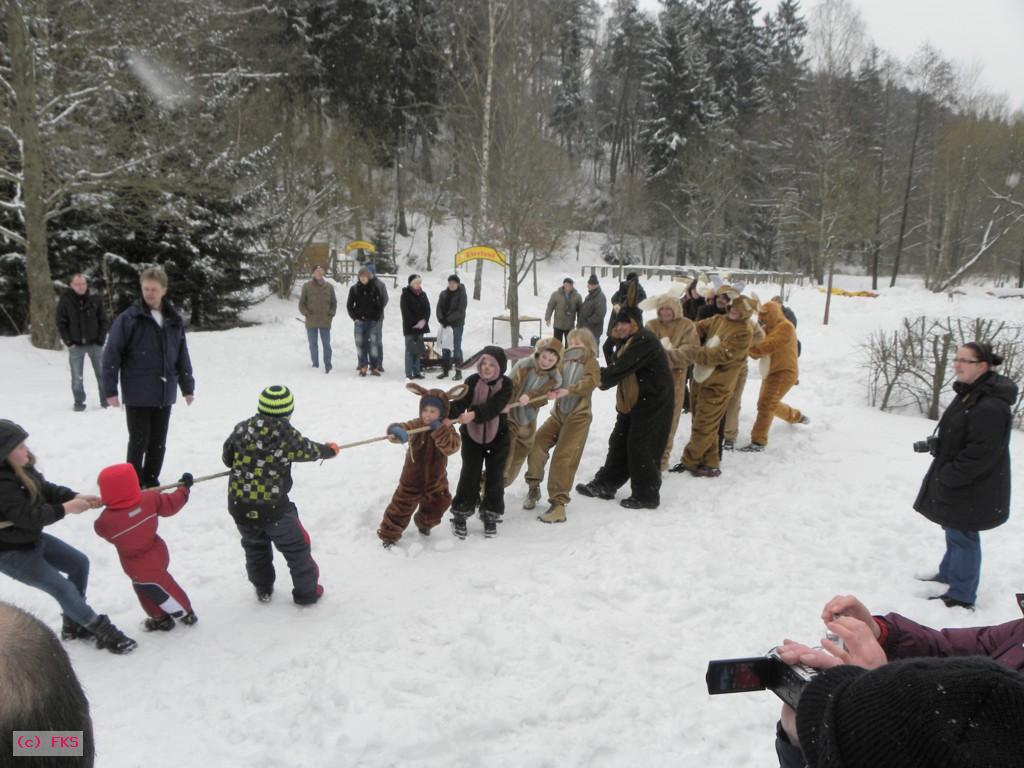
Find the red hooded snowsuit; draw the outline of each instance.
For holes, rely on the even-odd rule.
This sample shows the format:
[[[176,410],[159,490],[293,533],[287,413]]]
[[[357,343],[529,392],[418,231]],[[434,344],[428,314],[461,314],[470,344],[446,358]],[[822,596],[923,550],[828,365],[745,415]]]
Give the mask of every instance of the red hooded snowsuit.
[[[157,535],[158,517],[175,515],[189,499],[189,490],[183,486],[168,494],[140,490],[137,475],[131,464],[120,464],[108,467],[101,471],[98,480],[101,497],[106,506],[94,524],[95,532],[116,546],[124,571],[131,579],[141,605],[150,617],[161,618],[167,615],[180,616],[193,610],[188,596],[168,572],[169,554],[166,543]]]

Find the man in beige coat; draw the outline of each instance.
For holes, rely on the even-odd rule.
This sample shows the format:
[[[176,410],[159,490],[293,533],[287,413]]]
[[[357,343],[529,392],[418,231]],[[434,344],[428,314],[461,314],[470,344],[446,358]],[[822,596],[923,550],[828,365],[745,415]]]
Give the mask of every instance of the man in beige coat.
[[[323,356],[326,374],[332,370],[332,352],[330,336],[331,325],[337,309],[337,302],[334,287],[326,281],[323,267],[317,264],[313,270],[311,279],[302,288],[299,304],[299,311],[304,316],[312,365],[315,369],[319,367],[318,336],[323,347]]]

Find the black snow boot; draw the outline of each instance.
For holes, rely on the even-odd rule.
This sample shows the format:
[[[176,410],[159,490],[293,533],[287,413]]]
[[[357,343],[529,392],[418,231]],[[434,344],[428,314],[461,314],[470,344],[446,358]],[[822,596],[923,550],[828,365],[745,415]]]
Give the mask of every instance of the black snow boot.
[[[463,376],[461,368],[456,368],[453,377],[453,381],[458,381],[462,380]]]
[[[112,623],[106,615],[100,615],[97,619],[88,629],[96,639],[96,649],[106,649],[115,654],[127,654],[137,647],[137,642],[128,637]]]
[[[144,623],[144,629],[148,632],[159,631],[164,632],[171,631],[175,625],[174,619],[169,614],[162,617],[155,618],[153,617],[147,618]]]
[[[467,537],[468,530],[467,532],[466,517],[459,515],[453,515],[451,519],[451,524],[453,533],[458,539],[465,540]]]
[[[73,621],[65,615],[62,622],[61,637],[62,640],[84,639],[90,639],[92,636],[87,628]]]
[[[597,480],[593,480],[585,484],[577,484],[576,491],[580,494],[587,497],[603,499],[604,500],[610,500],[615,498],[615,493],[596,481]]]
[[[497,520],[493,517],[489,516],[483,519],[484,529],[484,534],[485,538],[492,538],[497,536]]]

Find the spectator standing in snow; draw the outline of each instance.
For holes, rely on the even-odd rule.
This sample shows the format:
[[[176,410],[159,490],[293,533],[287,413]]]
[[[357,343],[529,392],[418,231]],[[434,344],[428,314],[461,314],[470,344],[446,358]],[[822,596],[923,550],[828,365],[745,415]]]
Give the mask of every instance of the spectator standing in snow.
[[[25,444],[28,434],[22,427],[6,419],[0,419],[0,522],[10,523],[0,529],[0,572],[26,585],[46,592],[60,604],[63,614],[62,640],[95,638],[97,648],[120,654],[129,652],[136,647],[135,641],[127,637],[104,615],[98,615],[85,601],[90,561],[83,553],[54,536],[43,532],[43,528],[64,518],[66,514],[78,514],[102,505],[97,496],[80,494],[72,490],[49,482],[35,468],[35,457]]]
[[[330,373],[332,367],[331,326],[338,307],[334,287],[326,280],[324,269],[321,265],[316,265],[313,270],[311,279],[302,288],[299,304],[299,311],[304,316],[312,367],[319,368],[318,336],[323,349],[325,373]]]
[[[446,289],[439,295],[436,308],[436,316],[441,326],[439,341],[442,335],[451,337],[441,343],[442,351],[442,373],[437,377],[440,379],[447,378],[454,361],[455,371],[453,379],[457,381],[462,379],[461,365],[463,361],[462,341],[468,303],[467,293],[457,273],[452,273],[448,279]]]
[[[422,372],[422,359],[425,352],[424,335],[429,332],[430,302],[423,289],[421,275],[413,274],[408,277],[408,285],[402,292],[400,302],[403,330],[405,341],[405,374],[408,379],[421,379],[425,378]]]
[[[103,355],[103,392],[109,405],[119,407],[118,378],[124,403],[129,436],[126,460],[134,466],[142,488],[157,487],[165,453],[171,411],[179,387],[187,405],[193,402],[195,385],[182,316],[166,297],[168,283],[166,273],[159,267],[151,267],[141,273],[142,298],[118,315],[112,324]]]
[[[618,313],[625,308],[639,308],[640,302],[647,298],[646,292],[639,282],[639,276],[634,272],[630,272],[627,276],[625,281],[621,281],[617,291],[611,296],[612,311],[608,326],[608,334],[610,335],[613,328],[617,321]]]
[[[100,295],[89,292],[87,280],[83,274],[75,273],[69,284],[69,288],[60,298],[57,308],[57,325],[64,344],[68,347],[72,389],[75,411],[84,411],[86,399],[84,383],[84,358],[88,356],[96,378],[101,408],[109,407],[102,394],[102,375],[101,368],[102,350],[108,326]]]
[[[576,327],[579,314],[583,301],[579,294],[574,287],[574,281],[569,277],[565,277],[561,288],[551,294],[545,313],[545,325],[550,327],[554,322],[554,338],[564,345],[565,339],[569,331]]]
[[[95,748],[89,702],[75,673],[67,653],[51,630],[35,617],[19,608],[0,602],[0,660],[0,687],[5,695],[0,710],[0,754],[4,754],[4,764],[17,766],[20,761],[16,759],[14,732],[21,730],[56,732],[81,732],[81,756],[62,758],[28,757],[24,764],[39,766],[74,766],[78,768],[94,767]]]
[[[587,293],[579,310],[577,327],[589,330],[594,337],[595,343],[600,348],[599,340],[605,328],[604,317],[607,312],[607,300],[601,288],[596,274],[591,274],[587,282]]]
[[[367,266],[370,272],[371,277],[370,282],[377,290],[381,299],[381,320],[376,327],[376,346],[378,350],[381,364],[378,370],[383,374],[383,331],[384,313],[389,300],[389,295],[385,283],[377,276],[375,266],[371,261]]]
[[[350,288],[347,300],[347,311],[354,324],[354,339],[357,356],[357,368],[359,375],[365,377],[368,372],[375,376],[381,376],[381,362],[380,351],[377,345],[378,327],[382,321],[383,313],[380,294],[371,281],[371,275],[368,267],[364,266],[359,269],[357,280]]]
[[[932,599],[941,599],[946,606],[972,608],[976,600],[981,564],[980,532],[1000,526],[1008,520],[1011,488],[1009,444],[1013,420],[1011,408],[1018,396],[1018,384],[994,371],[1004,360],[987,344],[972,341],[959,347],[953,360],[955,399],[945,410],[935,430],[936,444],[932,448],[933,461],[924,479],[913,509],[945,529],[946,552],[935,575],[926,580],[948,584],[946,592]]]

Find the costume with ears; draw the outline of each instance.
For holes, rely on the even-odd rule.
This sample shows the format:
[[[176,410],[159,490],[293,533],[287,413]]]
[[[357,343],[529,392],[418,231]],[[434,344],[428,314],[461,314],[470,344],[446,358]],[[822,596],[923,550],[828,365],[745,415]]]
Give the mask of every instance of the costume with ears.
[[[447,473],[448,457],[459,451],[461,444],[459,436],[452,426],[439,425],[431,431],[408,436],[408,448],[398,485],[386,510],[377,532],[378,537],[384,542],[397,542],[415,514],[414,522],[419,532],[427,534],[440,523],[452,500]],[[464,396],[468,388],[464,385],[456,386],[446,392],[439,389],[426,389],[414,383],[407,383],[406,388],[420,397],[420,409],[432,405],[438,408],[441,420],[448,414],[451,400]],[[428,425],[420,417],[394,426],[406,432]]]

